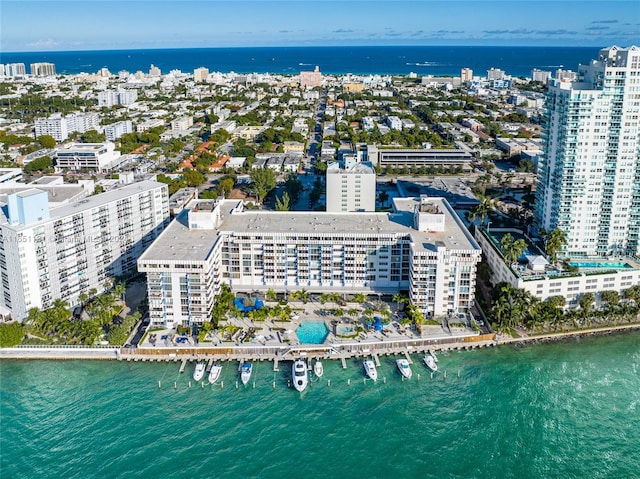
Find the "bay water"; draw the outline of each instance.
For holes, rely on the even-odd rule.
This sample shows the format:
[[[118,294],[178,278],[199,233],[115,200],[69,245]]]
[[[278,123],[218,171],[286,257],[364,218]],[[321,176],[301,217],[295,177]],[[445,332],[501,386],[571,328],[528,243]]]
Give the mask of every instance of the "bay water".
[[[193,363],[181,375],[178,363],[150,363],[107,361],[4,361],[0,363],[0,478],[175,478],[314,477],[333,478],[640,478],[640,334],[634,333],[523,347],[505,346],[480,350],[440,353],[438,372],[431,376],[419,355],[412,355],[413,379],[403,381],[397,372],[394,357],[381,357],[377,384],[364,379],[362,359],[349,359],[345,370],[339,361],[323,361],[325,373],[301,394],[289,387],[291,362],[282,362],[276,373],[271,362],[256,362],[250,384],[237,387],[237,362],[224,362],[223,387],[192,382]]]

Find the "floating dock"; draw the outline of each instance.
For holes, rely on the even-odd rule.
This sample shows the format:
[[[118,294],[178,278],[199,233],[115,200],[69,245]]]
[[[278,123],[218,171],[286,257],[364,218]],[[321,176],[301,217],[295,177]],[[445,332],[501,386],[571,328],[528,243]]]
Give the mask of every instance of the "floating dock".
[[[187,362],[187,359],[183,359],[179,370],[180,373],[183,373],[185,370]]]

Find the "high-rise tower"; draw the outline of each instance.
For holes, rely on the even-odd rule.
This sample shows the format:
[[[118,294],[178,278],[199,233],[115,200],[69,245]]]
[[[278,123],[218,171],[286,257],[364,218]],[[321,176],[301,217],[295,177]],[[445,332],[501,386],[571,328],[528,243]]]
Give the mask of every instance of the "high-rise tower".
[[[633,46],[626,48],[611,47],[600,50],[598,60],[593,60],[587,65],[580,65],[576,81],[556,79],[549,85],[545,108],[545,140],[543,154],[539,164],[539,177],[536,194],[536,225],[549,231],[558,227],[567,233],[567,243],[564,253],[571,257],[624,254],[640,254],[640,48]]]

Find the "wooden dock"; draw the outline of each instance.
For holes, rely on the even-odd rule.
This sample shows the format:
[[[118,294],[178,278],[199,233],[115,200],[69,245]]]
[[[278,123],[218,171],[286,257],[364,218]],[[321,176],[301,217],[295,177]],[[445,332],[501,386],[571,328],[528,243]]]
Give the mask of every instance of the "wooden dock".
[[[275,372],[279,372],[278,363],[279,365],[279,361],[276,357],[276,359],[274,359],[273,370]]]
[[[342,365],[343,369],[347,369],[346,359],[343,357],[340,358]]]
[[[408,352],[404,352],[405,357],[407,360],[409,364],[413,364],[413,362],[411,358],[409,353]]]
[[[187,362],[187,359],[183,359],[179,370],[180,373],[183,373],[185,370]]]
[[[372,354],[373,358],[377,367],[380,367],[381,365],[379,358],[377,354]]]

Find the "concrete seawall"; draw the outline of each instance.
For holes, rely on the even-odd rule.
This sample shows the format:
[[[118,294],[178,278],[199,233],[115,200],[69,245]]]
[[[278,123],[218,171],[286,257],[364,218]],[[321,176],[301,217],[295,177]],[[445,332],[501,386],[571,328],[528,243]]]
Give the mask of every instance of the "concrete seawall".
[[[126,348],[108,347],[98,348],[63,346],[22,346],[11,348],[0,348],[0,359],[75,360],[171,361],[186,360],[194,360],[208,358],[218,360],[290,360],[302,356],[310,358],[337,359],[378,355],[394,355],[408,353],[423,353],[429,350],[439,351],[466,350],[503,345],[523,345],[556,341],[580,337],[622,333],[629,331],[640,331],[640,323],[601,328],[593,328],[577,331],[552,333],[514,338],[502,335],[490,334],[450,338],[412,339],[372,342],[350,342],[316,345],[270,345],[264,346],[252,344],[245,345],[172,347],[154,348]]]

